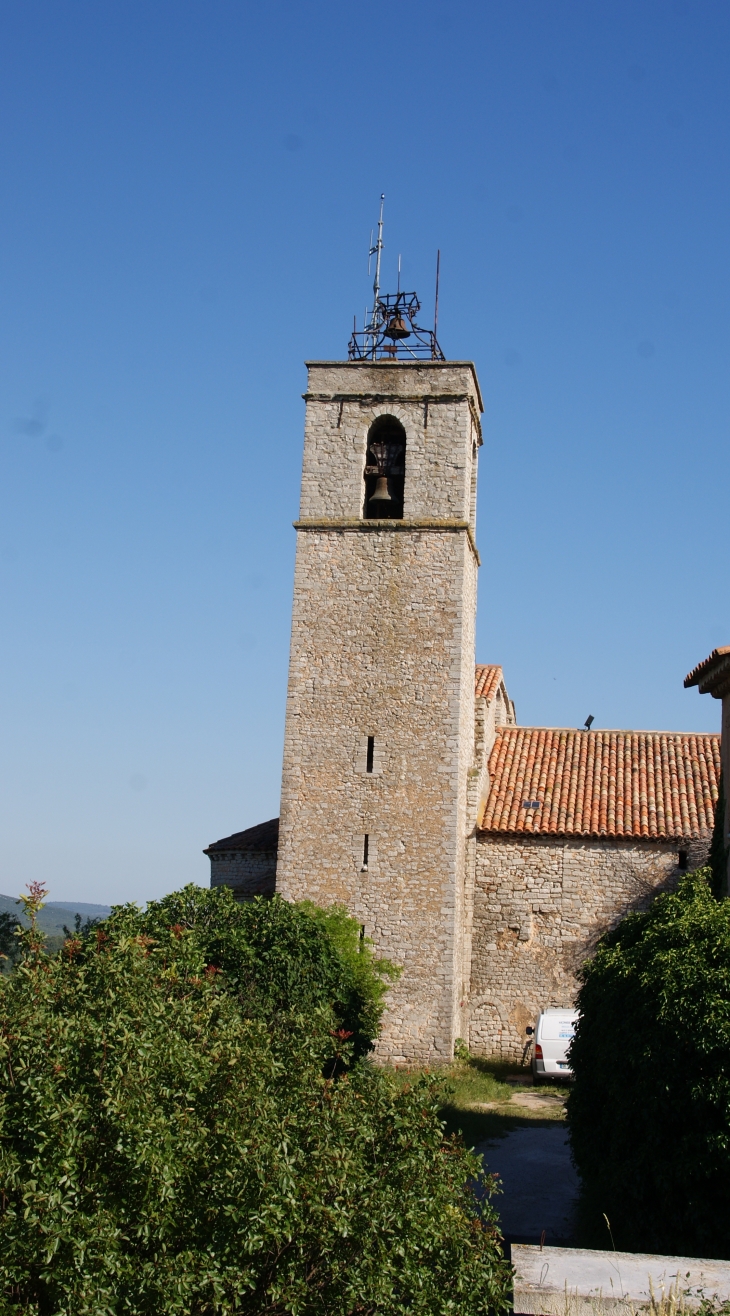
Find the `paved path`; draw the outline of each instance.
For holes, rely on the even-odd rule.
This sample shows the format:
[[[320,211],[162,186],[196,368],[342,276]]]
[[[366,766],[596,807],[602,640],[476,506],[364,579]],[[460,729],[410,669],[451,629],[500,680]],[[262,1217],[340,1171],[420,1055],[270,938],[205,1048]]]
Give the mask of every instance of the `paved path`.
[[[579,1180],[571,1161],[567,1128],[563,1122],[517,1128],[504,1137],[479,1144],[475,1150],[483,1154],[483,1162],[487,1171],[498,1173],[502,1181],[503,1192],[493,1200],[500,1217],[504,1234],[509,1241],[538,1242],[544,1229],[546,1244],[569,1243],[572,1237],[572,1218],[579,1191]]]

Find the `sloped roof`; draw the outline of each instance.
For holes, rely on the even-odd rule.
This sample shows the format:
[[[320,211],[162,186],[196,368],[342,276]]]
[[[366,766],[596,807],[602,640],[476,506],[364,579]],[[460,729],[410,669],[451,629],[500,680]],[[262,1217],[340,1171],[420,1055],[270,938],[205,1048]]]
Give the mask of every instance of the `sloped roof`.
[[[221,839],[207,847],[202,853],[209,854],[214,851],[254,851],[259,852],[276,851],[278,846],[279,817],[267,821]]]
[[[481,831],[500,833],[682,839],[698,838],[711,835],[720,771],[720,735],[621,731],[577,731],[566,729],[505,727],[498,730],[489,761],[490,791],[481,822]]]
[[[475,696],[485,698],[488,702],[493,697],[503,680],[503,668],[499,665],[485,665],[477,664],[475,671]]]
[[[730,693],[730,645],[714,649],[711,654],[689,673],[684,681],[684,686],[689,687],[697,685],[701,694],[710,693],[716,698],[721,698]]]

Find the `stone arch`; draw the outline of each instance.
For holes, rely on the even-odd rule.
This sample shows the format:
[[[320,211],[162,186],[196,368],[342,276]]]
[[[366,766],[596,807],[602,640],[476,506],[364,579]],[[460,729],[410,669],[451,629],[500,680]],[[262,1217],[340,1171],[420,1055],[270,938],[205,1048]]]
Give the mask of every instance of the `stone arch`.
[[[364,492],[363,515],[366,519],[403,519],[406,461],[406,431],[400,419],[391,413],[383,412],[375,418],[369,428],[367,436],[364,475]]]

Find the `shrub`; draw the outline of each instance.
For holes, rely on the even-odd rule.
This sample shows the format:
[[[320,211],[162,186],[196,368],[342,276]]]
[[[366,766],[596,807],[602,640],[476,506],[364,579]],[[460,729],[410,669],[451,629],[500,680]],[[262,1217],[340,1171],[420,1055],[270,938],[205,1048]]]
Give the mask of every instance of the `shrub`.
[[[208,962],[223,970],[226,988],[235,993],[249,1015],[265,1019],[273,1028],[293,1005],[302,1016],[325,1007],[333,1012],[333,1026],[351,1034],[352,1054],[356,1059],[368,1052],[378,1031],[387,985],[399,972],[386,960],[375,960],[370,940],[360,937],[360,925],[340,905],[321,910],[307,901],[296,906],[277,897],[237,903],[228,888],[204,889],[191,885],[156,902],[151,902],[143,913],[135,906],[117,907],[104,927],[131,935],[151,935],[159,946],[172,944],[182,932],[195,934],[195,941]]]
[[[300,912],[237,910],[227,893],[207,893],[204,900],[188,890],[153,907],[148,916],[122,909],[84,938],[71,938],[59,956],[47,957],[34,927],[22,935],[24,955],[13,976],[0,979],[0,1311],[5,1316],[101,1316],[179,1316],[232,1313],[367,1314],[485,1313],[505,1309],[508,1277],[491,1206],[479,1207],[468,1186],[478,1164],[456,1141],[445,1139],[438,1116],[439,1086],[427,1080],[399,1093],[388,1076],[362,1061],[334,1080],[325,1076],[338,1056],[351,1060],[352,1044],[337,1025],[341,979],[319,920]],[[294,942],[300,962],[287,968],[285,950]],[[322,984],[335,983],[334,1006]]]
[[[639,1250],[727,1257],[730,1253],[730,902],[714,900],[708,868],[685,876],[676,893],[659,896],[647,912],[631,914],[599,944],[595,958],[584,968],[579,1000],[580,1018],[570,1054],[576,1080],[568,1100],[568,1117],[574,1157],[592,1207],[609,1217],[617,1245]]]

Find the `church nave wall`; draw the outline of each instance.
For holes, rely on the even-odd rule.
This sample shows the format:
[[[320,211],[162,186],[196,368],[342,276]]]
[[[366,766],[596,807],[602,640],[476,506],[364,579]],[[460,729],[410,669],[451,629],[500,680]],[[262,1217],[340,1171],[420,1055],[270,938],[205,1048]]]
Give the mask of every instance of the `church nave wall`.
[[[477,841],[470,1007],[469,1046],[474,1054],[520,1059],[526,1042],[525,1029],[544,1007],[571,1005],[577,990],[577,969],[591,954],[599,937],[632,910],[645,908],[658,892],[674,888],[683,870],[679,866],[679,845],[686,851],[689,868],[705,862],[708,842],[653,841],[575,838],[482,836]]]

